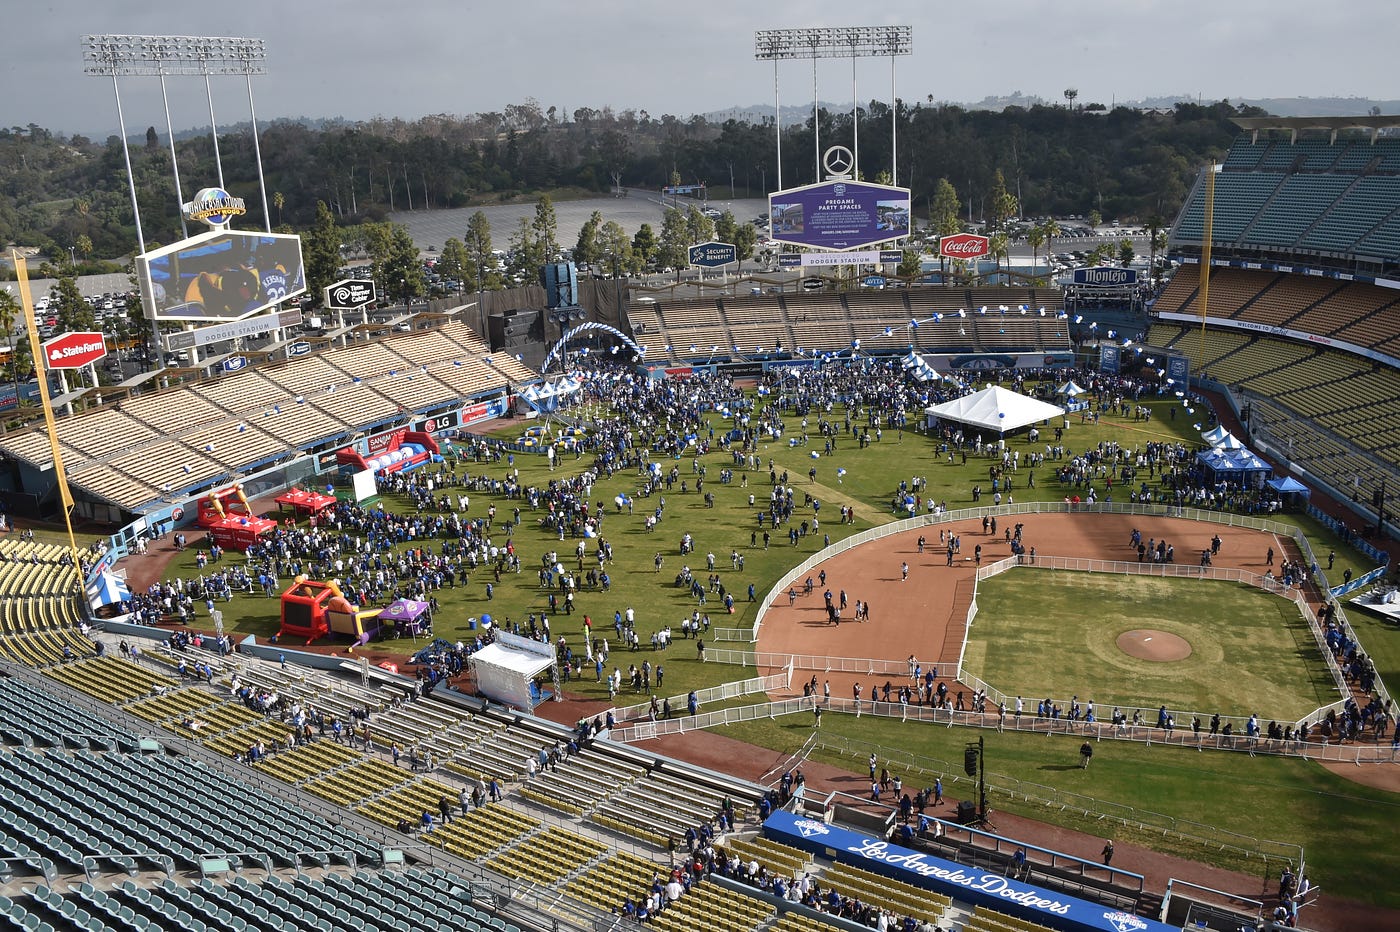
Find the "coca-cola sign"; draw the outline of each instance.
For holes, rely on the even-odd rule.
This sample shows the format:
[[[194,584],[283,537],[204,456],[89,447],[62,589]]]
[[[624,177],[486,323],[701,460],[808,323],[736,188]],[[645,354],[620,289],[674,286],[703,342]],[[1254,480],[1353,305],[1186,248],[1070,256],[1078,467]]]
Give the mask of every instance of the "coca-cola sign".
[[[947,258],[962,259],[972,259],[988,255],[990,251],[990,241],[988,237],[969,233],[961,233],[954,235],[942,237],[939,244],[939,251],[940,255]]]

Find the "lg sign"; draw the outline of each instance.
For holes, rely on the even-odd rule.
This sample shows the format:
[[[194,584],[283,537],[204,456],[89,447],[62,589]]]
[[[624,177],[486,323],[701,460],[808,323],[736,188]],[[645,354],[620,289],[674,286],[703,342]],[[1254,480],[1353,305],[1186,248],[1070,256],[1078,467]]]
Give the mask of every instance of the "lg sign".
[[[940,238],[940,255],[947,258],[964,259],[971,259],[988,255],[990,251],[989,238],[981,235],[965,233]]]
[[[49,369],[78,369],[100,360],[108,355],[103,334],[98,332],[71,332],[52,339],[42,344],[43,353]]]

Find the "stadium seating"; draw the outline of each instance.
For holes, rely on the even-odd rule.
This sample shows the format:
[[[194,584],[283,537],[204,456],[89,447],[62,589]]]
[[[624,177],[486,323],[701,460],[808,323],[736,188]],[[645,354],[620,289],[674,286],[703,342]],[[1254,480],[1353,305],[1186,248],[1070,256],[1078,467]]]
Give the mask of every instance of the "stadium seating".
[[[659,332],[673,360],[717,356],[770,354],[779,349],[793,353],[845,351],[858,341],[862,353],[901,352],[912,346],[927,352],[1031,352],[1070,349],[1068,330],[1058,316],[1063,310],[1063,295],[1057,290],[990,287],[966,288],[918,288],[712,299],[689,302],[648,303],[630,314],[634,327],[641,321]]]
[[[430,410],[530,381],[538,376],[510,355],[491,356],[485,344],[465,324],[448,324],[443,328],[389,336],[378,342],[333,349],[261,369],[249,369],[212,380],[134,397],[59,421],[58,436],[72,485],[132,512],[160,497],[164,491],[205,488],[256,465],[315,443],[343,436],[410,411]],[[7,437],[0,444],[0,453],[41,466],[51,458],[47,436],[40,430]]]
[[[103,719],[95,717],[14,677],[0,677],[0,739],[6,744],[47,747],[63,746],[64,739],[80,736],[99,745],[113,745],[118,741],[135,742],[135,736]]]

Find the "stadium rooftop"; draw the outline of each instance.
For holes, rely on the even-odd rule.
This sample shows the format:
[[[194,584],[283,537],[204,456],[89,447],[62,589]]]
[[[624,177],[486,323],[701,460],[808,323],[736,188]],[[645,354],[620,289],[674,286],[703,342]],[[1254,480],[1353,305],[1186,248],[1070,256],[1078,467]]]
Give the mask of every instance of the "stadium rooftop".
[[[1292,132],[1292,141],[1296,142],[1299,131],[1308,130],[1325,130],[1331,132],[1331,142],[1335,142],[1338,131],[1350,129],[1368,130],[1373,143],[1383,130],[1400,129],[1400,115],[1379,116],[1360,115],[1356,116],[1250,117],[1233,117],[1232,121],[1244,131],[1252,133],[1255,142],[1260,131],[1278,130]]]

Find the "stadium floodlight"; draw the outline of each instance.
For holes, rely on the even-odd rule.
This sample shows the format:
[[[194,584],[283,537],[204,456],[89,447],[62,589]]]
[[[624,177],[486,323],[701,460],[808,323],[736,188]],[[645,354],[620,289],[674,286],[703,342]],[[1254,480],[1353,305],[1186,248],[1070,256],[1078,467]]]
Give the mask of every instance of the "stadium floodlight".
[[[756,30],[755,35],[755,60],[774,61],[775,119],[778,135],[778,188],[782,190],[781,125],[778,91],[777,62],[784,60],[812,59],[813,66],[814,139],[818,163],[821,155],[820,143],[815,130],[819,126],[818,99],[816,84],[816,62],[824,58],[852,58],[853,129],[858,124],[858,99],[855,78],[856,59],[864,57],[889,57],[891,65],[892,178],[897,181],[896,137],[897,101],[895,94],[895,57],[912,54],[912,27],[907,25],[879,26],[818,27]],[[853,139],[853,148],[858,166],[858,137]]]
[[[103,76],[199,76],[218,75],[249,76],[266,74],[266,51],[263,39],[236,37],[105,35],[86,35],[83,40],[84,73]]]

